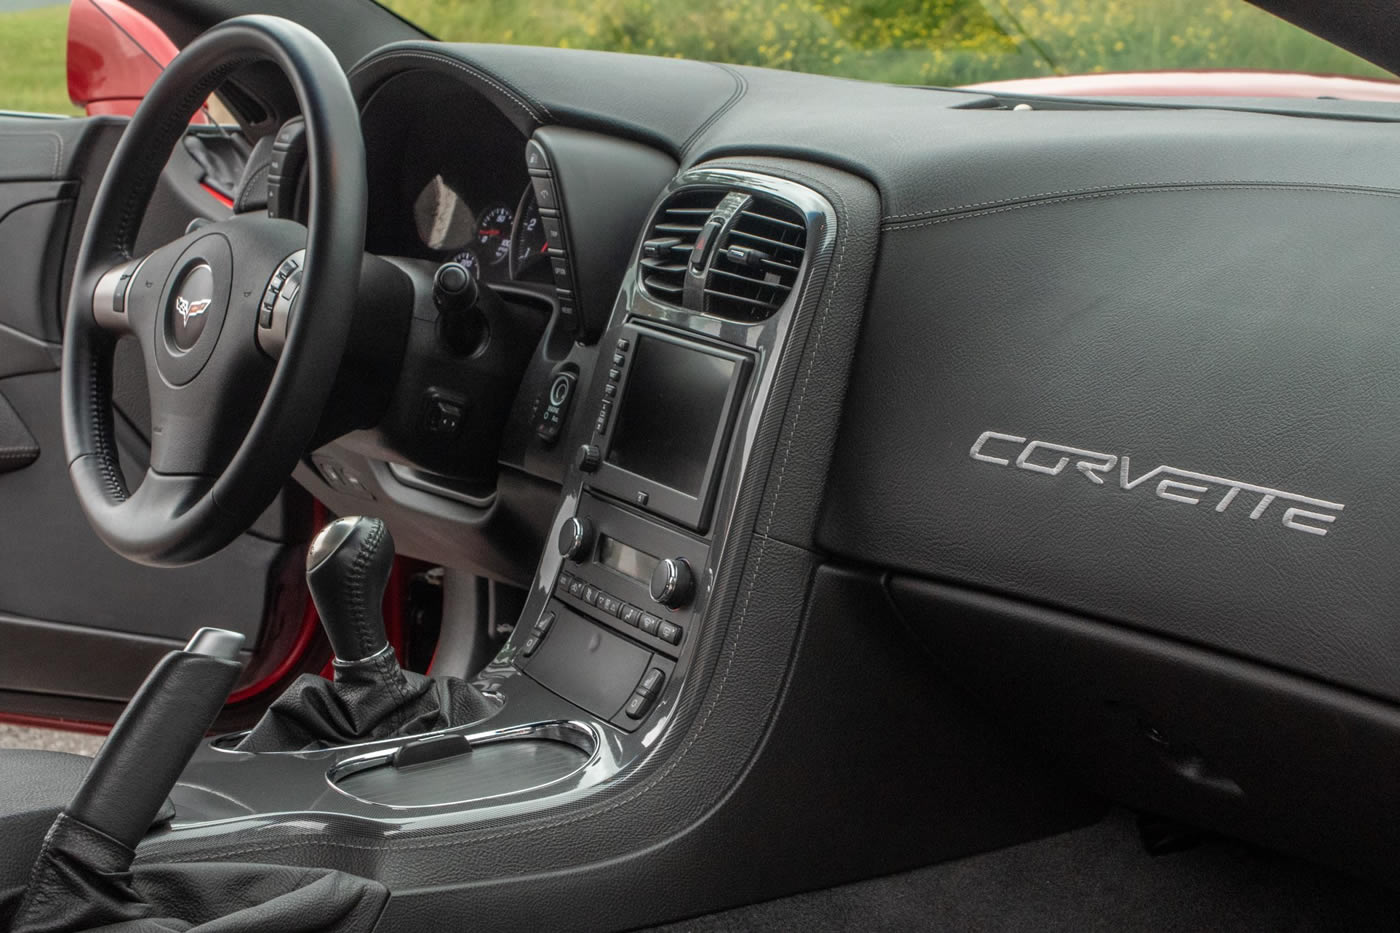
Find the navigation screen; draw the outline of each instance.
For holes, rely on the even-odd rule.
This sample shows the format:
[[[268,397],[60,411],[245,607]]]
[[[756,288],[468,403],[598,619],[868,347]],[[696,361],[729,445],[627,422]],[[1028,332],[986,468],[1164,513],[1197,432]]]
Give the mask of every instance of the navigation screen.
[[[701,494],[711,450],[725,412],[725,402],[737,363],[693,348],[642,335],[633,354],[632,368],[607,457],[608,463],[696,498]]]

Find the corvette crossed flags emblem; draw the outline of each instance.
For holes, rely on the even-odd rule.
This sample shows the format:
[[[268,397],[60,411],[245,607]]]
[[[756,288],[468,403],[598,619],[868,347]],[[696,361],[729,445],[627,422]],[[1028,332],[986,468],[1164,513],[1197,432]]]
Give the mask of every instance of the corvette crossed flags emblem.
[[[203,299],[192,302],[181,296],[177,296],[175,303],[175,309],[180,314],[182,325],[188,325],[190,318],[203,314],[211,303],[213,299]]]

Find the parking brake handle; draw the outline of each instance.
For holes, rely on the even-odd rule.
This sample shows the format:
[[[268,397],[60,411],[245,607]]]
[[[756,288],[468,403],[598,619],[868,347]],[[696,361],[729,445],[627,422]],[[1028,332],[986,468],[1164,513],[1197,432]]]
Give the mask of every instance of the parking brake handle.
[[[183,649],[170,652],[153,668],[116,723],[66,811],[73,818],[133,849],[152,825],[177,780],[226,701],[242,666],[237,659],[244,637],[239,633],[213,628],[201,628]]]

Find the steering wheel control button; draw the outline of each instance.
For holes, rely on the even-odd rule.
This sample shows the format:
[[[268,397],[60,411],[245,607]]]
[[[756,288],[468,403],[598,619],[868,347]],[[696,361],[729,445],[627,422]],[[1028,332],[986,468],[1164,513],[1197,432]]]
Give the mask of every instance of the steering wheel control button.
[[[555,376],[540,403],[540,413],[536,423],[536,435],[547,445],[551,445],[559,438],[568,409],[573,396],[577,378],[572,372],[560,372]]]
[[[602,457],[600,448],[591,444],[580,445],[575,458],[575,464],[582,473],[593,473],[600,467]]]
[[[114,313],[121,314],[125,312],[125,301],[126,293],[131,277],[131,273],[127,272],[120,275],[114,289],[113,294],[112,309]]]
[[[590,519],[575,516],[568,519],[561,528],[557,543],[559,552],[563,557],[577,561],[585,560],[591,553],[595,535],[594,525]]]
[[[278,357],[285,341],[290,315],[303,278],[305,249],[295,251],[284,259],[274,271],[266,287],[259,307],[257,337],[260,348],[270,356]]]
[[[684,558],[678,557],[661,560],[653,572],[650,582],[650,595],[657,603],[670,609],[678,609],[688,604],[693,594],[694,586],[693,574],[689,564]]]

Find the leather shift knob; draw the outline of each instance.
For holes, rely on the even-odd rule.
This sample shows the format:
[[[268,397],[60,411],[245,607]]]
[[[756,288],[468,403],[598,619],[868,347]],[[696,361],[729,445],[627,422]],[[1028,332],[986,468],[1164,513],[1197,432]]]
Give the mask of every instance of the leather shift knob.
[[[365,517],[345,517],[329,524],[312,540],[307,557],[307,582],[336,659],[342,662],[357,662],[375,655],[387,646],[382,610],[382,602],[395,555],[392,538],[382,520]]]

